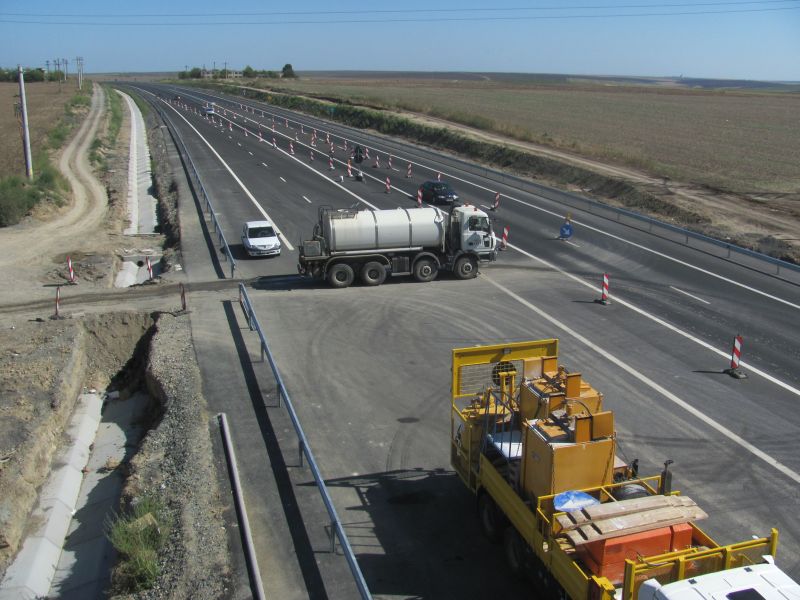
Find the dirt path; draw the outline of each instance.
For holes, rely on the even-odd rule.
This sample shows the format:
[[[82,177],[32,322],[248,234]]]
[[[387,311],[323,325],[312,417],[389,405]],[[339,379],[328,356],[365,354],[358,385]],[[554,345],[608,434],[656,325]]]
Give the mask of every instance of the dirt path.
[[[108,230],[109,200],[104,186],[93,173],[88,159],[89,147],[101,131],[105,114],[105,94],[101,86],[95,85],[88,114],[72,138],[57,157],[58,168],[71,187],[70,203],[61,211],[42,211],[43,216],[30,218],[18,225],[4,229],[0,234],[0,276],[5,281],[13,281],[14,285],[3,290],[3,304],[32,300],[53,295],[52,287],[66,282],[66,255],[71,256],[81,284],[96,282],[103,287],[108,287],[113,260],[112,244],[113,232]]]

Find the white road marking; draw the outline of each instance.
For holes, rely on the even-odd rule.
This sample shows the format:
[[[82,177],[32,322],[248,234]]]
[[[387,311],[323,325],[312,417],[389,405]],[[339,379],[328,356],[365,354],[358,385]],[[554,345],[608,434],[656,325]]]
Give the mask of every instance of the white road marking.
[[[183,119],[186,123],[208,147],[230,174],[263,216],[267,220],[271,221],[276,232],[280,234],[284,245],[291,251],[294,251],[294,248],[285,235],[282,234],[276,223],[268,214],[244,184],[230,167],[206,139],[188,120],[170,105],[167,104],[175,113]]]
[[[266,163],[262,162],[261,164],[265,167],[269,168],[268,167],[268,165]]]
[[[286,183],[286,181],[282,176],[278,177],[280,178],[282,182]]]
[[[307,196],[302,196],[302,197],[306,202],[311,203],[313,202],[306,197]]]
[[[581,246],[569,240],[563,239],[562,241],[573,246],[577,247],[581,247]]]
[[[253,152],[252,151],[248,151],[249,155],[252,156],[253,156]]]
[[[673,286],[668,286],[672,289],[687,296],[704,303],[706,304],[710,304],[710,302],[696,296],[678,288]]]
[[[796,483],[800,483],[800,475],[753,445],[707,415],[694,407],[620,359],[604,350],[579,333],[540,308],[534,305],[496,281],[483,274],[482,277],[495,287],[579,341],[602,357],[608,360],[664,397],[682,408],[718,432],[791,479]]]
[[[240,147],[243,145],[239,142],[237,142],[237,145]]]
[[[621,298],[615,293],[613,297],[615,304],[624,306],[699,345],[726,359],[730,359],[730,350],[723,351],[679,328]],[[528,257],[535,260],[590,289],[597,290],[597,284],[588,282],[568,272],[553,264],[520,248],[508,243],[508,248],[515,250]],[[748,369],[748,372],[762,377],[795,395],[800,396],[800,390],[788,384],[744,361],[740,361],[741,366]]]

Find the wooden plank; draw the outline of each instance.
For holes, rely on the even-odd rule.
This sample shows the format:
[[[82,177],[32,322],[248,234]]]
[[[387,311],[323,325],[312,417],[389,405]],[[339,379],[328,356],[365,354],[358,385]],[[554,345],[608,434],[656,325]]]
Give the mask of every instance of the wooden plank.
[[[576,546],[592,541],[612,538],[635,533],[639,533],[663,527],[685,523],[687,521],[683,518],[672,521],[664,521],[655,526],[651,524],[635,527],[606,534],[596,534],[591,539],[587,539],[580,534],[578,530],[567,532],[567,537]]]

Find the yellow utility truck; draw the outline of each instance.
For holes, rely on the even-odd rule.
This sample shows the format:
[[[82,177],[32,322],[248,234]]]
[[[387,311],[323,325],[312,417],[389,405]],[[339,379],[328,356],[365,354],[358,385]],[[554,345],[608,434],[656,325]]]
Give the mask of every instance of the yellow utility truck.
[[[800,586],[774,565],[778,534],[774,528],[768,536],[721,547],[695,524],[708,515],[689,498],[672,491],[668,460],[661,475],[639,477],[637,461],[628,464],[618,458],[614,414],[603,407],[603,396],[577,373],[558,364],[558,340],[551,339],[455,349],[452,353],[451,463],[463,482],[476,496],[481,527],[491,541],[502,543],[511,571],[532,576],[538,588],[532,596],[551,595],[574,600],[677,600],[723,598],[745,600],[800,598]]]

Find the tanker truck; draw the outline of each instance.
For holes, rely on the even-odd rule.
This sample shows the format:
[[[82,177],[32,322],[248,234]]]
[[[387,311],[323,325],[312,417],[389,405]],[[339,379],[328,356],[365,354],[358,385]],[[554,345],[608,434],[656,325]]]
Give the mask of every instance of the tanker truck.
[[[320,208],[318,222],[315,226],[312,239],[300,242],[298,270],[301,275],[327,280],[332,287],[345,288],[353,283],[357,274],[364,285],[378,286],[390,275],[411,275],[419,282],[433,281],[441,270],[451,271],[459,279],[469,279],[478,276],[478,265],[496,260],[496,242],[488,215],[475,206],[454,206],[448,213],[435,208],[400,208],[392,210],[367,210]]]

